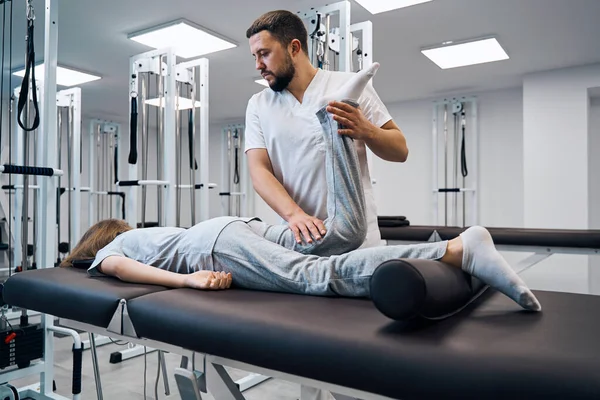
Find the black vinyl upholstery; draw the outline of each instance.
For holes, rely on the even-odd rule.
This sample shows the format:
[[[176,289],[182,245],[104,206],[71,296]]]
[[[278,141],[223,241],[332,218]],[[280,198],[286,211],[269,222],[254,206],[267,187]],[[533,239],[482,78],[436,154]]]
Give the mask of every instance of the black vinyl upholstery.
[[[487,228],[493,238],[495,244],[500,245],[537,246],[600,249],[600,230],[542,229],[510,228]],[[410,241],[427,241],[436,231],[442,240],[448,240],[457,237],[466,228],[456,227],[430,226],[408,226],[400,227],[396,226],[392,227],[380,224],[380,230],[382,239],[387,240]]]
[[[600,344],[600,319],[596,318],[600,305],[600,296],[535,291],[543,307],[542,313],[525,312],[509,298],[490,290],[453,317],[436,322],[419,318],[404,322],[389,320],[368,299],[328,298],[242,290],[204,291],[185,289],[166,290],[161,287],[123,283],[111,278],[89,278],[83,270],[53,268],[20,273],[10,277],[4,286],[4,299],[10,304],[106,328],[120,298],[128,299],[128,312],[138,336],[193,350],[286,373],[394,398],[411,399],[495,399],[516,398],[539,399],[600,399]]]
[[[131,285],[110,277],[89,278],[86,271],[73,268],[49,268],[45,269],[24,271],[13,275],[5,282],[2,295],[5,302],[10,305],[33,310],[63,318],[66,318],[104,328],[108,327],[121,299],[130,299],[166,289],[162,287],[150,285]]]
[[[179,289],[144,296],[130,301],[129,311],[137,333],[145,337],[197,351],[283,372],[395,398],[410,399],[504,399],[509,398],[544,399],[553,398],[576,399],[596,399],[600,397],[599,345],[600,321],[595,315],[600,307],[600,297],[563,293],[535,292],[545,310],[541,313],[527,313],[505,296],[489,291],[454,317],[437,322],[418,319],[411,322],[391,322],[366,299],[328,298],[238,290],[207,292]]]

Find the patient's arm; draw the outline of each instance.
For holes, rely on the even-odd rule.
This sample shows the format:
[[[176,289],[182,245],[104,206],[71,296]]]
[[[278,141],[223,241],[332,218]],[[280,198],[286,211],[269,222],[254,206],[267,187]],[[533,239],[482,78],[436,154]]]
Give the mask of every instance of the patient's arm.
[[[212,290],[229,288],[232,280],[231,275],[220,272],[204,271],[200,271],[190,274],[180,274],[169,271],[159,269],[126,257],[118,256],[109,256],[103,260],[100,266],[100,271],[106,275],[113,276],[125,282],[160,285],[172,288],[180,288],[187,287],[197,289],[210,289]]]

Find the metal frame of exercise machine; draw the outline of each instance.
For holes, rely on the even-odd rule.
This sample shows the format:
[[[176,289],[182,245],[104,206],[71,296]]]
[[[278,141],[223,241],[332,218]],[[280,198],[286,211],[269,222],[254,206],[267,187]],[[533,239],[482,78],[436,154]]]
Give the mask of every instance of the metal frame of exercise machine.
[[[69,197],[68,240],[71,245],[77,242],[80,237],[80,229],[79,211],[81,207],[81,174],[77,172],[81,161],[80,147],[81,139],[81,88],[75,87],[56,92],[56,101],[57,121],[61,121],[59,114],[63,108],[68,110],[68,128],[69,136],[67,140],[72,151],[68,160],[70,167],[65,170],[68,183],[64,190]],[[27,260],[26,246],[22,246],[26,235],[29,236],[29,229],[23,229],[18,221],[22,220],[23,213],[21,205],[24,200],[29,205],[28,197],[30,193],[25,194],[25,189],[33,191],[34,199],[38,197],[41,186],[35,183],[31,186],[27,175],[13,177],[14,196],[12,200],[14,213],[14,265],[22,265],[26,267]],[[29,151],[29,138],[21,127],[15,122],[16,132],[15,139],[12,143],[13,147],[10,151],[14,154],[13,162],[18,165],[29,165],[28,155]],[[37,136],[41,136],[43,131],[40,127],[34,137],[34,147],[38,150],[35,154],[34,164],[37,164],[43,150],[37,141]],[[34,259],[40,259],[36,244],[38,236],[34,224],[33,239],[35,251]],[[37,86],[38,98],[44,98],[44,87]],[[20,93],[15,89],[15,102],[19,99]],[[58,156],[61,152],[58,140],[60,132],[57,136]],[[58,178],[58,184],[60,189],[62,179]],[[58,129],[62,129],[62,124],[58,123]],[[37,205],[35,205],[33,210],[35,213]],[[57,235],[61,234],[59,229]]]
[[[40,177],[37,201],[37,211],[35,217],[41,221],[36,227],[36,237],[41,238],[37,252],[40,268],[53,267],[57,251],[56,213],[58,181],[57,177],[63,175],[63,171],[57,168],[57,100],[56,77],[58,41],[58,5],[56,0],[45,0],[45,18],[44,51],[45,69],[43,83],[40,92],[42,101],[39,108],[40,124],[38,129],[39,141],[37,148],[37,162],[45,168],[25,166],[0,166],[0,172],[12,174],[16,173],[25,177],[36,175],[42,170],[44,177]],[[53,393],[54,345],[53,331],[72,336],[75,343],[74,349],[80,349],[79,335],[73,330],[54,326],[54,319],[51,315],[41,314],[41,326],[44,336],[43,357],[24,368],[9,368],[0,372],[0,382],[8,382],[25,377],[39,375],[40,383],[17,389],[20,396],[38,400],[57,399],[66,399]],[[27,2],[27,15],[33,23],[33,10],[31,2]],[[23,198],[28,197],[27,178],[23,190]],[[79,399],[79,391],[74,390],[73,398]]]
[[[208,182],[209,159],[209,64],[208,59],[202,58],[178,64],[174,50],[169,48],[151,51],[130,58],[130,97],[136,101],[141,91],[142,129],[148,131],[145,125],[146,99],[147,94],[145,86],[139,91],[141,73],[152,73],[159,76],[159,133],[158,142],[162,148],[161,156],[158,162],[159,166],[157,180],[144,179],[147,173],[142,170],[142,180],[138,180],[139,166],[130,159],[128,181],[118,181],[117,186],[127,187],[127,221],[132,226],[136,226],[138,197],[136,186],[156,186],[161,188],[158,200],[158,223],[162,226],[176,226],[178,221],[177,212],[177,191],[183,189],[200,190],[200,220],[206,220],[209,216],[209,194],[207,189],[211,186]],[[195,151],[196,108],[199,108],[200,120],[200,158],[199,167],[200,183],[195,183],[196,173],[192,168],[192,185],[177,185],[177,145],[177,135],[180,131],[178,124],[179,120],[178,101],[179,97],[178,83],[193,85],[192,93],[194,105],[199,103],[199,107],[194,107],[192,147]],[[192,223],[195,223],[195,209],[193,205]],[[130,102],[130,116],[135,110]],[[195,202],[196,194],[192,193],[192,202]],[[195,98],[199,92],[199,99]],[[145,140],[143,132],[141,137]],[[143,214],[145,209],[142,204]],[[143,142],[142,147],[147,146]]]
[[[321,7],[311,8],[311,10],[297,13],[302,20],[308,21],[307,28],[310,31],[319,22],[324,18],[327,21],[325,25],[325,31],[315,35],[318,41],[327,43],[328,48],[339,54],[338,71],[350,72],[354,70],[353,63],[354,43],[358,40],[356,36],[359,33],[362,37],[362,48],[359,55],[364,66],[369,66],[373,61],[373,33],[372,22],[367,20],[359,23],[351,24],[351,4],[349,0],[344,0]],[[312,52],[309,54],[312,64],[324,69],[330,69],[330,63],[325,62],[320,67],[318,62],[315,62]],[[339,26],[332,28],[330,20],[331,16],[337,16]],[[314,32],[320,31],[320,27],[314,28]],[[335,40],[339,40],[340,44],[336,43]],[[310,34],[309,32],[309,40],[311,40]]]
[[[117,173],[114,159],[119,155],[118,149],[122,147],[121,124],[98,119],[90,120],[88,151],[88,184],[90,188],[90,198],[88,210],[88,226],[92,225],[105,217],[122,217],[120,210],[124,208],[124,197],[120,197],[118,192],[114,191]],[[111,200],[106,201],[107,197]],[[108,169],[108,175],[105,174]]]
[[[220,192],[222,215],[249,216],[254,215],[254,205],[253,201],[254,195],[253,187],[249,175],[249,171],[246,157],[244,157],[245,127],[243,124],[230,124],[222,128],[221,155],[221,177]],[[234,171],[232,176],[232,167]]]
[[[440,196],[444,195],[444,226],[470,226],[478,224],[479,209],[478,192],[478,101],[476,97],[454,97],[433,102],[432,127],[432,190],[433,194],[432,211],[434,220],[433,224],[437,226],[442,225],[440,219]],[[465,160],[468,164],[469,184],[467,188],[465,176],[462,180],[462,184],[458,182],[459,158],[459,130],[462,130],[465,138],[469,132],[469,143],[464,152]],[[440,113],[442,113],[442,126],[444,142],[443,151],[443,172],[440,171],[440,138],[439,129]],[[461,114],[459,122],[455,124],[451,133],[448,129],[449,116]],[[454,211],[449,214],[448,199],[449,195],[453,196]],[[462,195],[462,213],[458,212],[459,195]],[[454,172],[454,182],[448,182],[448,172]],[[450,144],[454,144],[454,151],[452,157],[448,157]],[[470,194],[470,203],[468,208],[466,193]],[[462,223],[459,222],[459,213],[462,217]],[[440,183],[440,174],[444,180]],[[450,165],[452,171],[448,171]]]
[[[72,249],[81,237],[80,208],[81,210],[81,174],[80,170],[81,160],[81,145],[82,141],[81,122],[82,109],[81,108],[81,89],[77,87],[60,91],[57,94],[57,104],[58,112],[60,113],[60,108],[67,108],[69,117],[68,120],[68,146],[71,149],[68,161],[68,168],[66,192],[69,204],[68,235],[69,249]],[[59,129],[62,129],[61,114],[58,114],[59,120]],[[58,142],[59,156],[61,153],[62,143]],[[62,138],[62,132],[58,131],[58,138]],[[58,236],[58,241],[60,241],[60,224],[59,227]],[[61,185],[61,181],[59,178],[59,189]],[[59,225],[60,221],[56,221]]]
[[[323,17],[327,21],[325,24],[325,32],[318,32],[322,34],[317,36],[317,40],[329,44],[329,35],[331,34],[330,17],[334,15],[338,15],[339,21],[338,33],[340,41],[338,71],[351,71],[352,54],[350,38],[351,6],[348,0],[338,2],[320,7],[311,8],[309,11],[297,13],[301,19],[310,21],[308,22],[309,42],[311,38],[311,25],[316,25],[314,32],[320,31],[321,27],[317,25]],[[314,66],[318,65],[313,56],[311,51],[309,55]],[[328,70],[328,63],[325,59],[323,66]],[[328,53],[328,49],[323,55],[326,60]],[[324,34],[325,38],[321,39]]]

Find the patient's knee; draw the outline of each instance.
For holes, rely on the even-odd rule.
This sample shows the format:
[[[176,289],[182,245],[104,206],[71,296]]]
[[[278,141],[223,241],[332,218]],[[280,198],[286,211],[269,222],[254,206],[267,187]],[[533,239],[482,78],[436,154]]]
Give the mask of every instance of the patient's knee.
[[[326,236],[326,240],[336,241],[342,250],[342,253],[354,250],[360,247],[364,242],[367,236],[367,230],[368,232],[366,221],[353,221],[349,220],[341,223],[333,223],[326,235],[331,235],[329,239]]]

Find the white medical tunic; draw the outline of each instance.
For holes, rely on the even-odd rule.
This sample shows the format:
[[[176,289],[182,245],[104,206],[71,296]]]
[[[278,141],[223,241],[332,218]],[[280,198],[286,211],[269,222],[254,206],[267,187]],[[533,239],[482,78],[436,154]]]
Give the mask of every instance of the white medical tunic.
[[[245,151],[252,149],[267,149],[273,168],[275,176],[303,211],[322,220],[327,218],[326,200],[327,190],[325,168],[325,158],[326,150],[322,135],[322,128],[316,115],[319,107],[319,100],[326,95],[335,92],[351,77],[353,73],[319,70],[309,85],[301,103],[288,91],[276,92],[268,88],[256,94],[249,100],[246,113],[245,142]],[[372,247],[380,244],[380,234],[377,219],[377,213],[367,160],[366,146],[363,141],[355,140],[360,165],[367,211],[368,234],[362,247]],[[367,119],[376,126],[380,127],[392,119],[387,109],[370,82],[359,100],[360,108]]]

